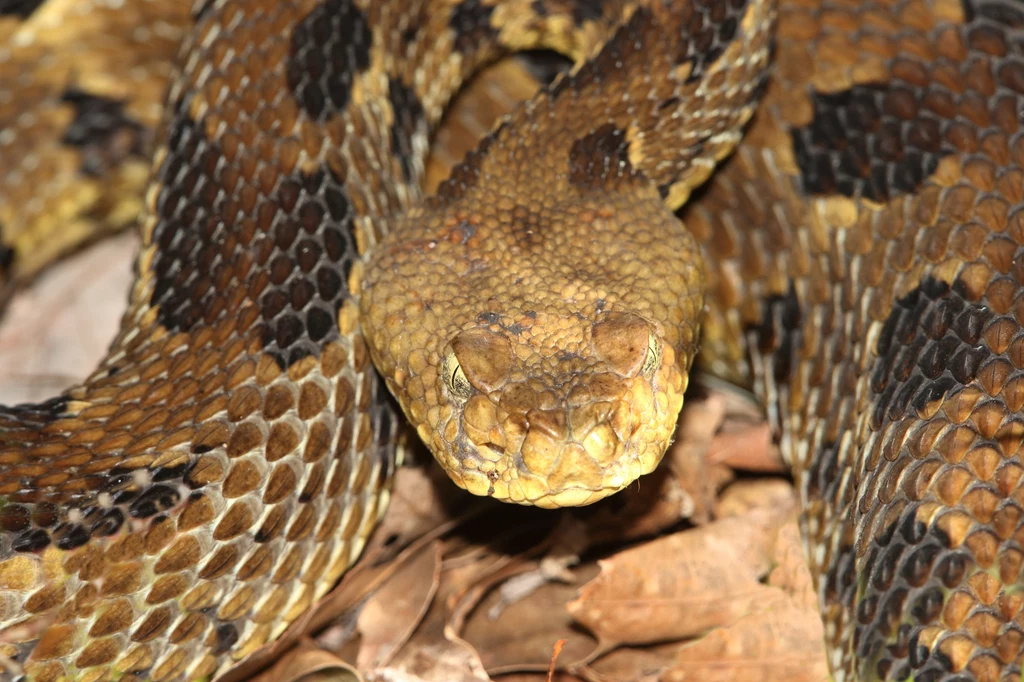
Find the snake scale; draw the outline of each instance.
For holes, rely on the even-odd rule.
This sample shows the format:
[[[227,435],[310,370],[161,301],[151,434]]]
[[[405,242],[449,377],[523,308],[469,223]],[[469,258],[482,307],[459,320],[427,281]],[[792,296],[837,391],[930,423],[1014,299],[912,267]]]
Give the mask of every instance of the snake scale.
[[[276,637],[326,591],[354,560],[384,507],[397,459],[399,415],[387,389],[455,482],[477,494],[547,507],[587,504],[617,491],[656,466],[670,439],[691,366],[754,390],[761,399],[801,492],[804,544],[822,609],[829,664],[835,680],[1019,681],[1024,647],[1024,468],[1020,458],[1024,432],[1024,5],[1018,0],[237,0],[176,1],[18,0],[0,5],[0,284],[22,282],[74,242],[138,220],[143,239],[128,309],[108,355],[83,383],[42,404],[0,407],[0,653],[30,680],[207,679]],[[577,64],[505,119],[429,198],[420,189],[428,141],[452,96],[478,68],[508,52],[540,48],[561,52]]]

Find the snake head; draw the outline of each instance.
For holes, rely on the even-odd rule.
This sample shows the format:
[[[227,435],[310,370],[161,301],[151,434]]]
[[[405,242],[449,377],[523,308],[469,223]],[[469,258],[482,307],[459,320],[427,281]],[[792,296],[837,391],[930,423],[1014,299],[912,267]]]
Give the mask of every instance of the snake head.
[[[475,212],[458,205],[411,214],[373,249],[360,288],[360,320],[374,362],[422,440],[452,479],[470,492],[510,502],[543,507],[584,506],[619,491],[656,467],[671,440],[696,348],[704,297],[703,269],[694,240],[655,192],[633,201],[609,193],[580,195],[569,192],[561,203],[509,206],[474,203]]]

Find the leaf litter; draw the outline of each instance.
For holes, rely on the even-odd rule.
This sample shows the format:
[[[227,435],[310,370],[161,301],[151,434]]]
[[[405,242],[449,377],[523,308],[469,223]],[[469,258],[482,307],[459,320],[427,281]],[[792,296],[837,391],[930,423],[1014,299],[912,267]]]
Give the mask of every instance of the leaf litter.
[[[225,682],[535,682],[723,682],[734,680],[821,682],[828,679],[815,592],[805,564],[796,518],[797,498],[757,407],[737,392],[713,387],[689,392],[675,441],[658,470],[619,494],[588,508],[549,512],[477,499],[456,488],[421,448],[410,448],[410,465],[397,471],[391,506],[360,559],[335,588],[277,642],[258,651],[219,679]],[[138,241],[130,234],[68,260],[15,299],[0,326],[0,382],[3,402],[41,398],[89,371],[106,346],[125,300],[108,291],[128,291],[130,267],[108,268],[112,252],[124,258]],[[520,61],[506,59],[472,84],[439,134],[428,170],[428,185],[435,185],[495,118],[531,92],[536,82]],[[55,311],[59,303],[71,300],[83,277],[105,294],[88,298],[109,301],[110,312],[91,308],[85,314]],[[67,326],[91,329],[84,343],[67,343]],[[24,344],[25,328],[44,342]],[[60,345],[71,346],[70,355],[57,353]],[[32,320],[28,310],[48,311]]]

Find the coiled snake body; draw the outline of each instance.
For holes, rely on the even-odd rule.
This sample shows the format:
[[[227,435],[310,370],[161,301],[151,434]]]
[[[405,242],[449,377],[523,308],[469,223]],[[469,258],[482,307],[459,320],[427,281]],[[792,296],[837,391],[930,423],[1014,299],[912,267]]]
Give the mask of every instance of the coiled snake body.
[[[756,390],[764,402],[801,490],[806,547],[822,606],[829,660],[836,680],[1018,680],[1024,647],[1022,442],[1024,438],[1023,214],[1024,8],[1011,0],[780,0],[494,0],[210,0],[188,9],[171,3],[29,0],[0,7],[0,181],[0,276],[26,278],[63,247],[98,229],[132,220],[163,83],[170,83],[141,218],[143,241],[129,307],[107,357],[86,381],[45,404],[0,408],[0,651],[34,680],[197,679],[212,675],[276,637],[346,570],[385,505],[398,423],[370,357],[416,429],[455,481],[472,492],[543,507],[586,504],[622,488],[657,465],[671,435],[691,364]],[[505,120],[428,200],[419,190],[428,137],[452,94],[478,67],[506,51],[551,48],[576,59],[578,66]],[[710,176],[678,220],[672,213]],[[166,64],[184,34],[177,68]]]

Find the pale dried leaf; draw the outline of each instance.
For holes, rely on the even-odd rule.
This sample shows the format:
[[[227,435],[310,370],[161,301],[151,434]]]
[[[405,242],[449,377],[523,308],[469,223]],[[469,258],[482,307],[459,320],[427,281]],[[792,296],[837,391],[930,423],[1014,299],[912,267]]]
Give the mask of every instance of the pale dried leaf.
[[[639,644],[692,637],[715,627],[732,622],[750,610],[750,605],[773,590],[759,583],[770,567],[774,531],[780,521],[776,514],[755,512],[747,516],[717,521],[702,527],[670,535],[620,553],[600,562],[601,574],[581,589],[578,598],[567,605],[570,615],[597,635],[605,649],[621,644]]]
[[[501,599],[500,590],[488,589],[488,583],[482,583],[478,589],[468,593],[455,609],[467,614],[458,631],[459,635],[480,652],[480,656],[487,670],[493,675],[529,671],[542,672],[548,669],[554,643],[560,640],[565,642],[559,658],[559,665],[571,665],[587,659],[595,650],[596,643],[592,637],[576,628],[564,605],[575,596],[577,590],[576,585],[549,581],[540,585],[525,598],[504,605],[496,619],[491,614]],[[589,565],[575,570],[583,581],[596,574],[597,566]],[[522,575],[535,573],[536,562],[523,567]]]
[[[681,413],[676,442],[670,447],[663,464],[673,471],[676,482],[690,502],[688,517],[695,524],[704,524],[710,520],[713,502],[719,488],[731,478],[731,471],[722,465],[711,462],[707,456],[725,416],[725,400],[720,393],[711,393],[706,399],[688,402]]]
[[[585,515],[585,530],[588,546],[611,542],[622,542],[628,540],[649,537],[693,515],[694,505],[692,497],[684,489],[668,462],[663,462],[654,472],[641,478],[628,488],[580,512]]]
[[[138,244],[138,237],[132,232],[111,238],[65,260],[39,277],[30,287],[17,293],[6,310],[0,316],[0,404],[9,404],[50,398],[92,371],[114,337],[120,317],[127,306],[127,296],[132,278],[131,269],[132,258]]]
[[[358,619],[357,628],[361,635],[361,644],[356,662],[359,669],[377,668],[385,665],[392,655],[411,635],[422,619],[439,585],[442,554],[441,541],[435,541],[433,548],[421,553],[392,576],[364,605]]]
[[[723,490],[715,506],[715,517],[720,518],[742,516],[756,509],[774,510],[783,511],[796,508],[798,501],[797,495],[791,483],[784,479],[773,477],[759,477],[735,481]]]
[[[820,617],[815,613],[799,607],[780,591],[776,590],[773,595],[753,605],[756,610],[744,616],[732,625],[714,630],[699,640],[681,647],[674,666],[660,677],[660,682],[732,682],[736,680],[756,680],[760,682],[826,682],[830,679],[822,645],[823,635]]]
[[[642,648],[621,647],[605,654],[595,661],[582,667],[576,672],[590,682],[656,682],[661,673],[672,665],[679,645],[675,642],[658,645],[646,646]]]
[[[680,648],[673,668],[662,677],[663,682],[724,682],[739,679],[753,679],[762,682],[824,682],[829,679],[823,641],[823,629],[816,595],[803,553],[799,529],[793,512],[778,531],[773,556],[776,564],[768,578],[771,593],[764,600],[752,604],[750,612],[731,625],[713,631],[697,641]]]
[[[384,668],[367,672],[367,682],[491,682],[475,652],[460,643],[446,642],[428,646],[416,651],[415,655],[398,660]]]
[[[494,581],[512,562],[509,556],[490,550],[487,546],[477,547],[470,546],[471,551],[454,561],[446,559],[442,566],[439,586],[419,626],[386,666],[367,671],[368,678],[383,680],[451,680],[455,682],[463,680],[488,680],[485,669],[476,650],[460,638],[449,622],[452,617],[452,611],[465,593],[478,583]],[[445,541],[444,557],[448,556],[459,549],[467,549],[465,541],[456,535]]]
[[[264,672],[251,678],[249,682],[364,682],[357,670],[333,654],[317,646],[308,640],[304,640],[277,660],[273,666]]]
[[[792,598],[794,604],[812,614],[815,618],[819,617],[817,596],[804,551],[802,539],[795,512],[778,532],[774,557],[776,564],[768,578],[768,584],[780,588]]]
[[[729,466],[734,469],[770,473],[782,473],[788,470],[782,460],[780,452],[774,443],[772,431],[768,424],[764,423],[737,430],[719,433],[706,455],[710,462]]]
[[[416,448],[415,457],[422,465],[401,467],[396,471],[390,500],[386,514],[375,529],[365,551],[366,556],[377,556],[380,551],[400,549],[435,528],[450,521],[466,512],[480,508],[480,500],[457,488],[441,468],[435,465],[420,443],[416,441],[408,446]]]

